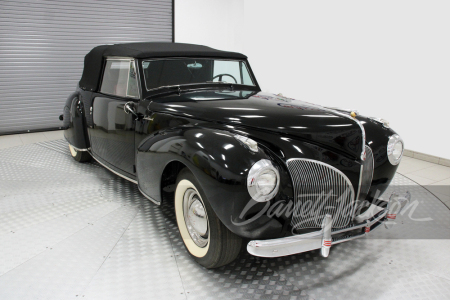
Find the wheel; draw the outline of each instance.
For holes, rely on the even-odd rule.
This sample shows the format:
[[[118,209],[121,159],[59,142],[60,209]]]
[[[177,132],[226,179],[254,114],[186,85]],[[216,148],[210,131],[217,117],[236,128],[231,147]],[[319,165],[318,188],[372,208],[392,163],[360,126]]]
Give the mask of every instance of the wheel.
[[[201,265],[207,268],[216,268],[227,264],[231,262],[236,258],[240,251],[242,243],[242,239],[227,229],[215,214],[208,200],[193,174],[186,168],[181,170],[177,178],[174,203],[176,218],[180,234],[186,248],[193,258]]]
[[[86,151],[77,151],[73,146],[69,144],[70,153],[75,160],[79,162],[87,162],[91,160],[92,158],[90,154]]]

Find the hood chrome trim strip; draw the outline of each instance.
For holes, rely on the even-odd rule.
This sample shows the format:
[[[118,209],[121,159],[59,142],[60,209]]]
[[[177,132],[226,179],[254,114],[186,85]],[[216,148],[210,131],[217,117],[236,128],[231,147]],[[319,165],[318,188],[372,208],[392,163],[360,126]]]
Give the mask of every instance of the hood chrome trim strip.
[[[333,109],[327,108],[319,105],[313,104],[314,105],[324,110],[335,114],[343,117],[349,119],[353,120],[360,128],[362,133],[362,150],[360,158],[363,162],[365,159],[365,153],[366,137],[365,130],[361,122],[355,118],[351,117],[351,116],[340,112]]]
[[[302,102],[303,104],[308,106],[309,105],[327,112],[329,112],[342,117],[349,119],[353,121],[360,127],[362,135],[362,150],[360,158],[363,162],[365,159],[365,153],[366,137],[365,130],[362,124],[358,119],[354,118],[351,116],[344,113],[340,112],[335,109],[330,108],[326,107],[313,103],[307,102],[301,100],[291,99],[293,100]]]

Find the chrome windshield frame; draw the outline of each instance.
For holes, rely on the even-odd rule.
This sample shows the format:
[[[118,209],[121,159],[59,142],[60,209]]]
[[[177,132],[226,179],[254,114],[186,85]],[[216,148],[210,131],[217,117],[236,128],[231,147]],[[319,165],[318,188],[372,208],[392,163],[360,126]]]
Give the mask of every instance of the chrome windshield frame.
[[[229,61],[233,61],[243,63],[251,80],[254,85],[249,85],[234,83],[227,83],[221,82],[225,85],[230,85],[242,87],[249,87],[252,91],[255,87],[259,89],[259,87],[253,73],[246,60],[230,59],[226,58],[206,57],[163,57],[161,58],[154,58],[142,59],[140,62],[140,66],[142,69],[142,73],[144,81],[144,85],[146,92],[150,92],[164,88],[169,88],[186,86],[204,84],[208,84],[207,82],[203,83],[178,84],[162,86],[150,89],[149,90],[147,86],[147,82],[144,71],[144,63],[147,62],[165,60],[176,60],[191,59],[208,60]],[[220,83],[219,81],[214,83]]]

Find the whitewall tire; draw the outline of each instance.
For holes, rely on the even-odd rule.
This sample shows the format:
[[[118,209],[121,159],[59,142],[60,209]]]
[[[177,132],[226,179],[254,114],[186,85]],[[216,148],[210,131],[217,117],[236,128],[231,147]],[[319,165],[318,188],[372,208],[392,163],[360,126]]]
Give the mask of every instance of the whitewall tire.
[[[71,155],[76,161],[81,162],[87,162],[91,160],[92,158],[90,154],[86,151],[79,151],[71,145],[69,143],[69,148]]]
[[[209,228],[206,229],[206,232],[200,232],[196,230],[194,222],[190,222],[190,215],[195,208],[190,208],[194,206],[192,203],[188,203],[191,198],[195,197],[196,202],[200,201],[204,211],[204,204],[198,191],[191,181],[184,179],[178,183],[175,194],[175,206],[177,222],[180,234],[187,249],[193,256],[201,258],[207,254],[209,247]],[[206,223],[208,228],[208,219],[206,214],[203,214],[203,219]]]
[[[175,194],[174,205],[177,223],[181,237],[187,250],[198,263],[207,268],[216,268],[229,263],[235,259],[240,251],[242,243],[242,239],[227,229],[215,214],[206,196],[192,173],[186,167],[178,174]]]

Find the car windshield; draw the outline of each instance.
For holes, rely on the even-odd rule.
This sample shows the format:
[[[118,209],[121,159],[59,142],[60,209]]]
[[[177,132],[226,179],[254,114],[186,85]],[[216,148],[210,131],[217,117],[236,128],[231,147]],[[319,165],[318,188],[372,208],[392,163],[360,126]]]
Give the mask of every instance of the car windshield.
[[[244,61],[217,59],[205,59],[183,58],[181,59],[170,59],[148,60],[142,62],[146,88],[149,90],[165,86],[183,85],[205,83],[227,83],[251,86],[255,85],[251,77],[248,69]]]

